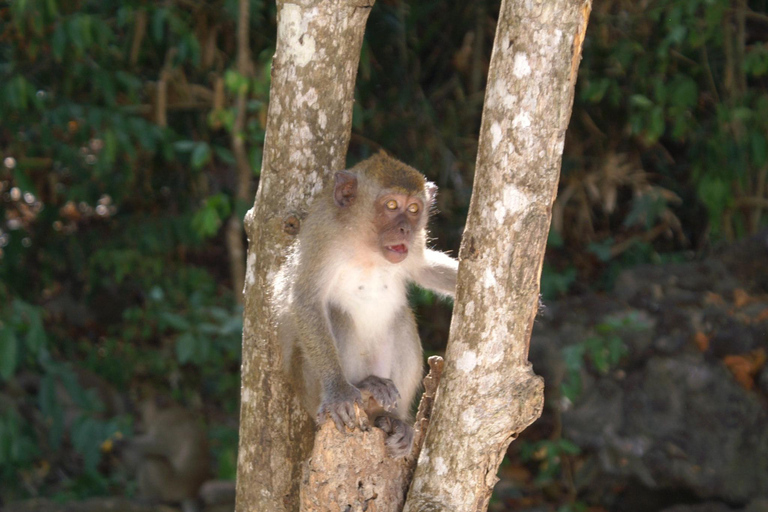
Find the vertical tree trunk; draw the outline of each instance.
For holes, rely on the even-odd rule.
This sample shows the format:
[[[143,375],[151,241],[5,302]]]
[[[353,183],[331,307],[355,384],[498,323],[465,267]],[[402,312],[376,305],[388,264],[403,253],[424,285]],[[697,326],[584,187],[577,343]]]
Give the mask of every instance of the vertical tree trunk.
[[[313,422],[300,406],[282,375],[270,298],[271,278],[277,271],[309,200],[319,189],[321,181],[333,170],[344,168],[351,127],[355,80],[365,24],[374,0],[306,0],[291,2],[278,0],[278,36],[272,71],[272,81],[261,180],[254,207],[246,214],[245,227],[250,241],[246,267],[241,402],[236,511],[241,512],[276,512],[298,510],[300,464],[307,456],[312,442]]]
[[[493,49],[481,129],[473,195],[461,250],[456,302],[446,358],[446,365],[435,409],[404,511],[481,511],[487,508],[499,465],[511,440],[540,415],[543,403],[543,381],[534,375],[527,360],[530,336],[539,301],[539,279],[558,180],[565,133],[570,116],[577,72],[591,4],[590,0],[503,0]]]

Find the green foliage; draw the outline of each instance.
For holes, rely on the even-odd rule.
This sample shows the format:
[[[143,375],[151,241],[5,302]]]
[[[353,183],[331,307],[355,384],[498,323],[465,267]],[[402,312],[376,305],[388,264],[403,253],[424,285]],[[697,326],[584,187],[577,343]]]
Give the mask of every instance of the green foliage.
[[[621,336],[626,334],[647,329],[649,327],[635,313],[627,315],[607,318],[601,323],[594,326],[594,334],[584,340],[561,349],[566,370],[566,374],[561,385],[561,392],[563,396],[573,403],[582,393],[582,374],[586,365],[599,375],[606,375],[619,364],[621,360],[628,352],[628,348]]]
[[[0,332],[3,380],[10,380],[21,370],[38,373],[37,395],[34,401],[42,420],[35,428],[15,405],[4,407],[0,419],[0,470],[1,482],[12,482],[18,474],[32,471],[33,466],[41,464],[48,467],[50,463],[45,459],[60,448],[67,438],[83,467],[83,475],[103,481],[97,470],[103,454],[102,445],[116,435],[130,431],[130,420],[126,417],[101,418],[105,407],[94,390],[85,388],[69,364],[57,361],[51,357],[49,341],[43,325],[42,309],[14,298],[7,309],[0,311],[2,328]],[[15,491],[0,483],[0,493],[14,495]]]
[[[236,476],[237,464],[238,432],[236,428],[221,426],[212,427],[210,433],[212,448],[215,455],[216,471],[219,478],[235,480]]]
[[[551,300],[565,295],[569,290],[572,284],[576,281],[577,275],[576,269],[572,267],[567,267],[564,271],[559,272],[550,265],[546,263],[542,267],[541,286],[541,295],[546,300]]]
[[[0,309],[0,382],[9,380],[23,364],[35,361],[47,353],[47,339],[42,320],[42,309],[27,303],[19,299],[13,299],[9,308]]]
[[[257,73],[249,78],[235,72],[234,35],[239,14],[237,0],[208,0],[193,6],[177,2],[19,0],[0,11],[0,272],[0,502],[41,494],[63,500],[124,492],[127,475],[109,451],[112,442],[132,430],[131,419],[108,405],[99,387],[106,387],[128,402],[148,392],[170,393],[183,404],[212,401],[216,411],[237,415],[242,314],[227,286],[228,262],[221,240],[222,224],[232,215],[243,216],[248,205],[235,200],[237,181],[232,137],[243,137],[257,176],[260,165],[274,38],[274,4],[251,0],[250,24]],[[233,478],[237,440],[230,429],[218,437],[215,448],[222,474]],[[234,94],[248,93],[244,133],[232,134],[236,112]],[[219,79],[225,85],[222,96],[215,91]],[[25,486],[10,485],[24,478]],[[224,428],[209,420],[213,430]]]
[[[520,441],[520,457],[523,462],[529,462],[533,461],[538,463],[539,471],[536,477],[536,482],[541,485],[549,483],[559,476],[562,470],[562,461],[563,457],[577,455],[580,453],[580,449],[572,442],[563,438],[546,439],[533,442],[525,441]]]
[[[16,410],[10,407],[4,407],[0,415],[0,462],[0,481],[5,482],[13,481],[20,468],[30,468],[39,456],[40,452],[35,435],[28,423],[23,420]]]
[[[192,227],[203,239],[212,236],[217,233],[223,222],[231,214],[231,205],[226,195],[222,194],[217,194],[206,199],[202,208],[196,212],[192,220]]]
[[[758,6],[734,7],[728,0],[656,0],[647,5],[611,4],[610,8],[593,12],[581,66],[574,120],[582,109],[603,133],[631,133],[634,140],[622,141],[623,148],[647,154],[646,164],[680,190],[690,187],[708,210],[710,227],[714,235],[740,236],[764,225],[765,217],[745,206],[748,197],[766,199],[765,178],[768,101],[762,79],[768,71],[768,51],[763,37],[754,38],[740,31],[735,20],[742,8],[759,10]],[[668,153],[666,159],[653,158],[661,147]],[[639,208],[660,211],[652,205],[635,205]],[[744,47],[743,55],[730,49]],[[632,221],[640,217],[631,214]]]

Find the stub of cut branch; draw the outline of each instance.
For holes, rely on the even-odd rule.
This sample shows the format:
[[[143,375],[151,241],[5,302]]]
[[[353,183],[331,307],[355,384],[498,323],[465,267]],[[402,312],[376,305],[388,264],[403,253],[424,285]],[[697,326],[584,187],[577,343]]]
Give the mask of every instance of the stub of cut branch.
[[[371,427],[366,430],[357,429],[340,432],[332,421],[326,421],[317,431],[311,458],[304,464],[300,495],[301,511],[311,512],[366,511],[397,511],[402,509],[415,464],[428,426],[443,366],[443,359],[437,356],[429,357],[430,372],[423,381],[425,389],[416,418],[413,449],[409,457],[395,459],[388,455],[385,443],[386,433],[379,428]],[[370,396],[364,391],[364,401],[371,400]],[[356,414],[365,414],[363,410],[356,407]]]
[[[423,379],[424,390],[416,416],[414,427],[414,438],[413,447],[409,463],[411,471],[415,467],[415,463],[418,457],[425,438],[437,392],[444,365],[444,359],[439,356],[431,356],[428,360],[430,370],[427,376]]]

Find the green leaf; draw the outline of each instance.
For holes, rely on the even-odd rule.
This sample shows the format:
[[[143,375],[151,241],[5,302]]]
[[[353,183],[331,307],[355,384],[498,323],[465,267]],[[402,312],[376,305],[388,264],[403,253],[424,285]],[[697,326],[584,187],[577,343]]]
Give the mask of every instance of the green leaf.
[[[585,350],[584,346],[580,344],[568,346],[562,350],[563,359],[567,369],[574,371],[579,371],[583,366],[583,358]]]
[[[152,19],[152,34],[155,42],[162,42],[164,37],[166,20],[168,16],[168,12],[167,9],[162,8],[156,10]]]
[[[226,71],[224,79],[225,85],[229,91],[236,94],[241,91],[247,91],[248,87],[248,78],[234,70],[231,69]]]
[[[647,128],[647,136],[650,141],[656,141],[664,134],[665,128],[665,124],[664,109],[660,106],[656,106],[651,109],[649,126]]]
[[[612,257],[611,250],[613,242],[612,237],[601,242],[593,242],[588,245],[588,250],[595,255],[602,261],[605,262],[609,261]]]
[[[198,169],[202,168],[205,164],[209,163],[212,155],[210,146],[205,142],[198,142],[195,146],[192,152],[191,159],[191,164],[194,169]]]
[[[181,335],[176,340],[175,348],[176,350],[176,356],[179,363],[184,364],[190,362],[194,356],[196,341],[194,335],[189,330]]]
[[[162,312],[159,316],[160,320],[167,326],[172,328],[178,331],[187,331],[191,329],[191,325],[189,321],[185,318],[180,315],[174,313],[168,312]]]
[[[631,106],[637,107],[643,109],[647,109],[651,108],[654,104],[649,98],[643,95],[639,94],[635,94],[630,96],[629,101]]]
[[[9,327],[0,328],[0,378],[7,381],[14,373],[18,363],[18,341],[13,331]]]
[[[768,162],[768,153],[766,145],[766,138],[762,133],[756,132],[752,132],[750,139],[750,144],[753,162],[758,167],[764,167]]]
[[[53,449],[58,450],[63,439],[64,431],[64,420],[62,407],[56,392],[56,380],[53,374],[47,372],[40,381],[40,390],[38,394],[38,401],[45,420],[49,425],[48,440]]]
[[[218,158],[223,162],[229,165],[235,165],[236,161],[232,151],[227,148],[218,145],[214,146],[214,150]]]
[[[211,336],[215,336],[219,334],[220,330],[218,326],[214,324],[208,323],[203,323],[198,326],[198,331],[203,334]]]
[[[578,455],[581,451],[578,445],[567,439],[562,438],[558,440],[558,447],[561,452],[571,455]]]
[[[221,218],[215,208],[206,206],[194,214],[192,221],[192,228],[202,237],[208,237],[217,233],[222,223]]]
[[[737,107],[732,110],[731,115],[732,115],[732,119],[742,121],[748,120],[752,118],[754,114],[752,109],[748,107]]]
[[[56,62],[62,62],[65,53],[66,47],[66,35],[62,23],[58,23],[54,31],[53,35],[51,39],[51,43],[52,53]]]
[[[56,1],[57,0],[46,0],[46,3],[47,13],[50,18],[54,18],[57,17],[59,13],[58,8]]]
[[[195,362],[201,365],[208,361],[210,357],[211,349],[211,343],[209,337],[196,336],[196,355]]]
[[[177,151],[183,153],[187,153],[192,151],[196,146],[196,142],[191,140],[180,140],[182,141],[177,141],[173,143],[173,148]]]
[[[80,416],[73,424],[71,428],[71,436],[72,444],[75,450],[83,459],[86,472],[94,472],[101,457],[100,448],[101,443],[105,440],[104,429],[101,422],[86,416]]]
[[[26,337],[26,345],[29,351],[36,357],[39,353],[47,344],[47,338],[41,317],[40,317],[39,312],[34,317],[30,319],[30,327]]]
[[[611,84],[611,80],[606,78],[603,79],[595,80],[589,82],[583,91],[581,96],[586,101],[593,103],[598,103],[602,101]]]
[[[158,286],[153,286],[149,293],[150,300],[151,299],[157,302],[162,301],[165,295],[162,288]]]
[[[673,105],[685,108],[692,108],[698,103],[698,86],[694,80],[687,76],[677,76],[669,86],[670,90],[670,103]]]

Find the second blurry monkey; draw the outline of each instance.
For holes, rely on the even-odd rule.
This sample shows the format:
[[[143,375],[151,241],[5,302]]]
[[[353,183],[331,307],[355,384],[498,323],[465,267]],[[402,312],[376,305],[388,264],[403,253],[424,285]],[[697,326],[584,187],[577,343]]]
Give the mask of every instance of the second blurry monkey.
[[[199,509],[196,502],[200,487],[210,476],[211,461],[206,430],[200,422],[199,415],[158,397],[145,400],[141,405],[141,417],[144,428],[144,433],[125,442],[122,449],[129,465],[135,469],[139,494],[141,498],[151,502],[172,503],[180,503],[184,512],[193,512]]]

